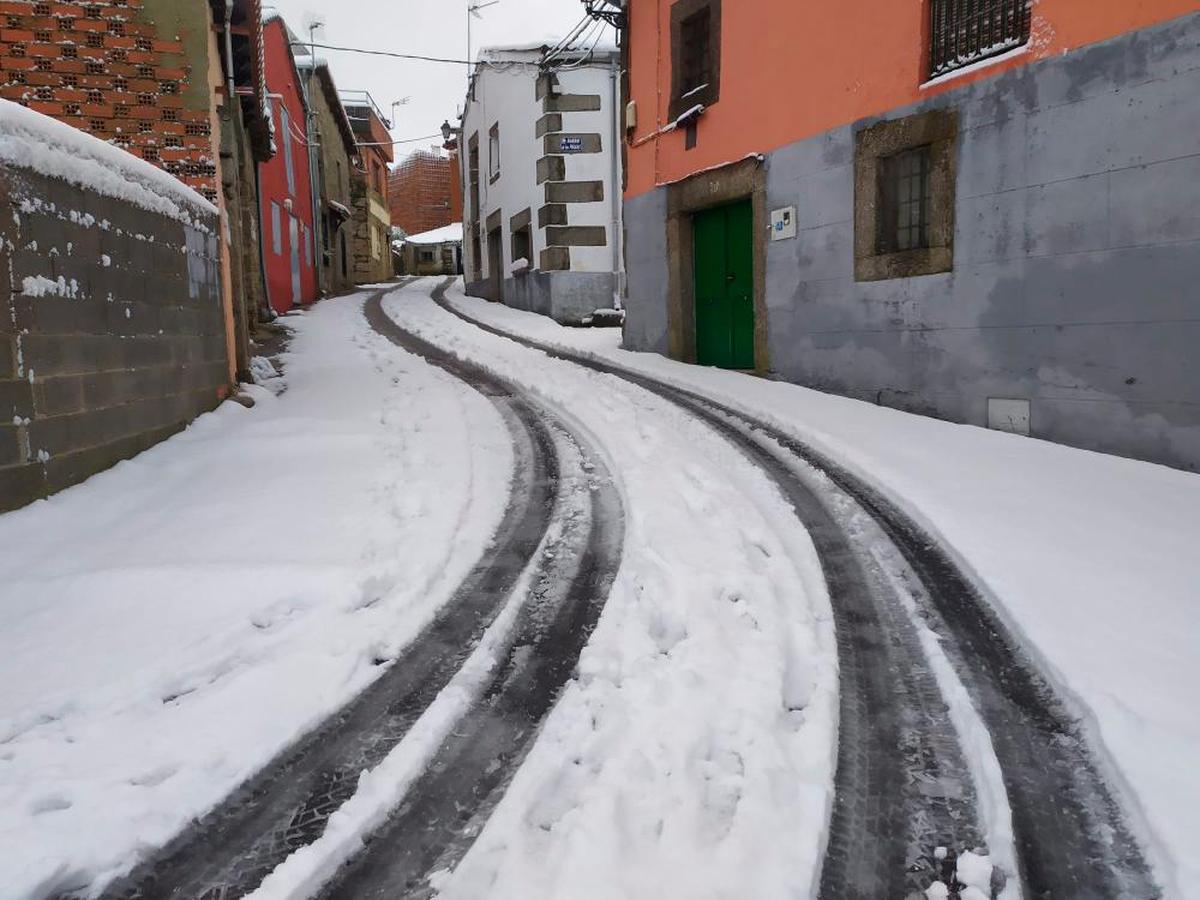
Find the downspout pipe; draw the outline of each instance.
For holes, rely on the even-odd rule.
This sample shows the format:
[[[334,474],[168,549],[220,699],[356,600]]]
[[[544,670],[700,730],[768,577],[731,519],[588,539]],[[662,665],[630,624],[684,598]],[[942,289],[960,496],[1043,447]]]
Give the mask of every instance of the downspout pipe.
[[[271,304],[269,295],[270,289],[267,274],[265,229],[263,225],[263,209],[261,191],[260,166],[256,161],[254,167],[256,209],[259,222],[258,247],[258,256],[263,288],[262,303],[259,310],[260,322],[272,322],[277,316]]]
[[[260,321],[271,321],[276,317],[270,304],[265,255],[265,242],[262,224],[262,212],[261,191],[258,162],[252,160],[254,169],[256,216],[259,223],[258,234],[258,258],[263,288],[263,299],[258,311]],[[226,89],[230,116],[236,115],[234,104],[236,96],[231,29],[234,6],[234,0],[225,0],[224,33],[224,41],[226,65]]]
[[[233,115],[233,105],[235,97],[235,90],[231,28],[234,5],[234,0],[225,0],[224,33],[224,40],[226,71],[226,83],[227,101],[230,106],[230,115]]]
[[[321,194],[322,186],[319,182],[319,164],[315,120],[314,91],[313,82],[316,76],[315,46],[312,46],[313,32],[310,28],[310,63],[305,77],[306,111],[305,119],[311,203],[313,219],[313,225],[311,237],[314,271],[318,296],[323,295],[323,255],[321,242],[323,232]]]
[[[614,286],[613,308],[619,310],[623,308],[623,299],[625,291],[623,215],[622,198],[621,146],[622,136],[621,121],[624,113],[621,107],[620,62],[619,57],[610,60],[610,75],[613,108],[611,117],[612,135],[609,141],[610,152],[612,156],[612,185],[610,190],[612,206],[612,231]]]

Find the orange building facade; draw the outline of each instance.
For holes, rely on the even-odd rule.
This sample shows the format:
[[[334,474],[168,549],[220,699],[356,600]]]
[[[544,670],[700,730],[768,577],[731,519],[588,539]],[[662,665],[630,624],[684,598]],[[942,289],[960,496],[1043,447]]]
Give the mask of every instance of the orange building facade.
[[[455,159],[435,149],[414,151],[392,170],[389,180],[389,199],[393,226],[398,226],[408,235],[420,234],[441,228],[461,219],[461,188]]]
[[[802,384],[913,411],[1195,469],[1200,466],[1200,372],[1179,364],[1199,339],[1197,285],[1200,278],[1200,159],[1195,138],[1200,117],[1200,14],[1195,0],[977,0],[846,0],[838,4],[720,0],[633,0],[625,22],[627,346],[704,364],[767,372]]]

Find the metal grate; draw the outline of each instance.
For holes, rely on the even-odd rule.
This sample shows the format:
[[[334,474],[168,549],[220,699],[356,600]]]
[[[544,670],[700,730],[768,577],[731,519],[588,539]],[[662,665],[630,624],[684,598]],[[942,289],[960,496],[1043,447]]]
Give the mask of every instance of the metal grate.
[[[928,247],[931,205],[931,149],[927,146],[896,154],[881,161],[881,181],[879,251],[884,253],[897,252]]]
[[[1011,50],[1029,42],[1031,22],[1031,0],[931,0],[930,77],[934,77]]]

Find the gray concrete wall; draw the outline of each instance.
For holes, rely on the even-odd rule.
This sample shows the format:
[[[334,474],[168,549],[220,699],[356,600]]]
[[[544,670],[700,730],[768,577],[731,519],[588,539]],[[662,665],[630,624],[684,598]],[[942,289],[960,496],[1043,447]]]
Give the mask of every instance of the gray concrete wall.
[[[503,302],[511,307],[548,316],[562,324],[577,325],[598,309],[612,309],[617,277],[612,273],[551,272],[534,271],[527,274],[505,278],[503,285]],[[466,294],[492,300],[490,281],[467,283]]]
[[[668,350],[668,331],[667,302],[669,282],[666,227],[667,211],[666,189],[660,189],[626,201],[624,205],[626,282],[624,344],[627,348],[666,354]]]
[[[771,369],[787,380],[883,404],[977,425],[986,424],[987,398],[1028,398],[1033,436],[1192,469],[1200,468],[1200,27],[1198,14],[1015,70],[781,149],[768,156],[768,208],[796,206],[799,236],[769,246],[766,276]],[[853,134],[876,121],[939,107],[956,107],[960,114],[953,272],[873,283],[853,281]],[[630,237],[627,346],[661,351],[666,299],[665,255],[653,251],[664,223],[663,200],[643,197],[629,203],[625,214]]]
[[[178,432],[197,415],[216,406],[229,390],[225,322],[220,300],[215,216],[200,214],[199,228],[50,178],[10,167],[0,167],[0,322],[0,510],[12,509],[75,483]],[[26,277],[63,278],[64,290],[39,295],[36,286],[25,292]]]

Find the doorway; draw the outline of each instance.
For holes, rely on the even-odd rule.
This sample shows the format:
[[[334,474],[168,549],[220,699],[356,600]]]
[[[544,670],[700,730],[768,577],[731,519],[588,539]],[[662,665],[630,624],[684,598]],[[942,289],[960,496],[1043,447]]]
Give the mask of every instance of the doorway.
[[[732,369],[754,369],[755,363],[754,259],[753,207],[750,199],[694,213],[692,217],[694,252],[694,285],[696,358],[697,364]]]
[[[488,271],[490,286],[490,299],[494,302],[503,302],[503,284],[504,278],[503,267],[502,234],[501,229],[495,229],[488,232],[487,240],[488,244]]]
[[[298,220],[293,216],[289,216],[289,230],[291,262],[292,305],[297,306],[301,305],[302,300],[301,289],[301,255],[299,225]]]

